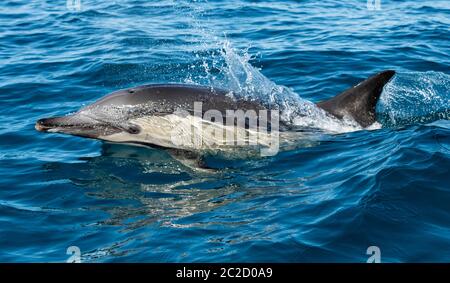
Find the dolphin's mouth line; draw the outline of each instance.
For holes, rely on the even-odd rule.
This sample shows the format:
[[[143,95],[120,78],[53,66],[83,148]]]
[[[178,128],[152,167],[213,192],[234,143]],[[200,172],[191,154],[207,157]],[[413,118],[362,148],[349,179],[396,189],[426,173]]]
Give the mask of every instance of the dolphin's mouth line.
[[[42,132],[46,132],[52,128],[47,126],[46,126],[40,123],[39,122],[39,121],[35,123],[35,129],[38,131]]]
[[[92,125],[87,124],[69,124],[59,125],[55,124],[55,125],[45,123],[45,119],[42,119],[37,121],[35,125],[35,129],[42,132],[56,132],[57,129],[61,129],[61,130],[74,128],[83,129],[91,129],[96,128]]]

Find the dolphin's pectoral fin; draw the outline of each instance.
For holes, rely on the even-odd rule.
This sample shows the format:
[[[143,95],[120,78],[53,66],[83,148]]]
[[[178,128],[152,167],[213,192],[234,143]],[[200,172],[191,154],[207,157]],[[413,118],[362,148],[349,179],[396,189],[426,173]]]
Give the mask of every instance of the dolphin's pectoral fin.
[[[346,116],[350,116],[363,127],[371,126],[376,120],[376,115],[375,110],[377,102],[382,92],[383,88],[395,74],[395,71],[391,70],[386,70],[371,77],[338,95],[328,100],[317,103],[318,106],[334,116],[340,119]]]
[[[198,153],[191,151],[184,150],[178,149],[167,149],[168,153],[175,159],[183,165],[187,167],[196,171],[206,172],[209,173],[213,173],[217,171],[215,170],[207,167],[206,163],[204,162],[204,158]]]

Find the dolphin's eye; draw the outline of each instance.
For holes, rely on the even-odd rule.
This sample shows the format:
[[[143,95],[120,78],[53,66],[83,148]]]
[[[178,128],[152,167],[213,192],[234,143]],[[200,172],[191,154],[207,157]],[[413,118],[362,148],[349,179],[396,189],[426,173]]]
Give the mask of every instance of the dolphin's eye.
[[[127,127],[126,130],[128,133],[132,134],[136,134],[140,133],[140,127],[136,125],[131,125]]]

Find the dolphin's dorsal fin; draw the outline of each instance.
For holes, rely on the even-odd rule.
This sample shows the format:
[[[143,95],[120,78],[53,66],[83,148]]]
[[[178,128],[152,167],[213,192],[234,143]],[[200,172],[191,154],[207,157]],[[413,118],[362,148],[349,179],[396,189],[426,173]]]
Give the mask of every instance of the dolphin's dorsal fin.
[[[392,78],[395,73],[393,70],[386,70],[375,75],[369,78],[355,86],[328,100],[317,103],[318,106],[334,116],[340,119],[346,116],[350,116],[363,127],[366,127],[372,124],[376,121],[376,116],[375,112],[376,104],[385,85]]]

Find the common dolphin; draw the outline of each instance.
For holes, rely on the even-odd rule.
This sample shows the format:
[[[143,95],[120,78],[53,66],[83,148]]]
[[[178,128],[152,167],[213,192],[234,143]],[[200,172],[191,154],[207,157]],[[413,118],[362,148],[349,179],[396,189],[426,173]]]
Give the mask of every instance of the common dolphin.
[[[205,86],[174,84],[150,84],[131,88],[114,92],[83,108],[74,114],[61,117],[44,118],[37,121],[35,125],[36,130],[44,132],[55,132],[108,141],[166,148],[167,149],[189,151],[191,148],[185,144],[174,141],[173,136],[174,129],[185,123],[187,128],[192,126],[195,121],[186,122],[195,114],[195,103],[202,102],[202,115],[211,110],[218,111],[226,119],[229,110],[256,111],[266,110],[270,112],[274,110],[265,106],[262,102],[242,99],[235,99],[228,95],[229,91]],[[315,104],[332,116],[341,119],[348,116],[362,126],[366,127],[376,122],[376,104],[382,92],[383,88],[396,73],[392,70],[386,70],[367,79],[355,86],[328,100]],[[285,131],[289,128],[282,124],[278,126],[281,131]],[[268,121],[269,129],[272,116],[268,115]],[[182,116],[176,113],[181,110],[185,113]],[[200,124],[205,121],[200,119]]]

